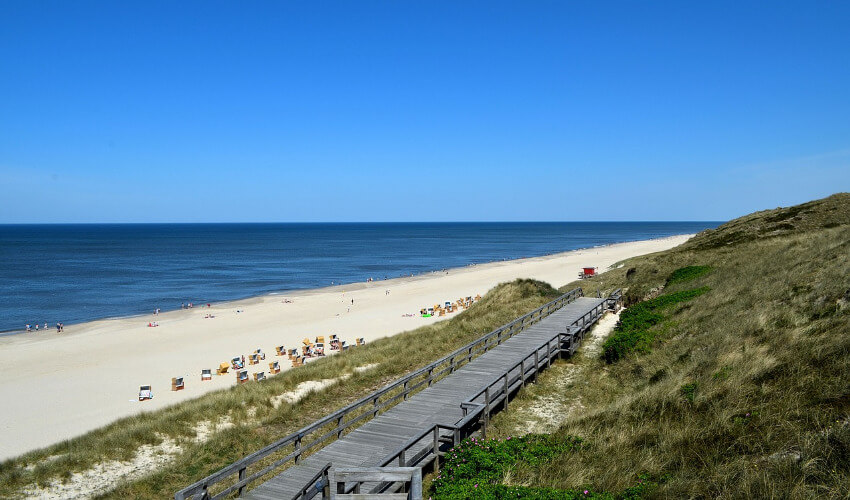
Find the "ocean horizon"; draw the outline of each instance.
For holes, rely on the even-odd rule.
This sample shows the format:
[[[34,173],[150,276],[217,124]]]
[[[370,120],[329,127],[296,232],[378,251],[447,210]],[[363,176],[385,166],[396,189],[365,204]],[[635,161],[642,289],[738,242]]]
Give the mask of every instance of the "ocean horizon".
[[[577,249],[698,232],[722,224],[718,221],[639,222],[525,222],[357,223],[155,223],[107,224],[0,224],[0,332],[7,334],[24,331],[26,324],[74,323],[177,309],[183,304],[217,302],[359,282],[388,279],[477,264],[553,254]]]

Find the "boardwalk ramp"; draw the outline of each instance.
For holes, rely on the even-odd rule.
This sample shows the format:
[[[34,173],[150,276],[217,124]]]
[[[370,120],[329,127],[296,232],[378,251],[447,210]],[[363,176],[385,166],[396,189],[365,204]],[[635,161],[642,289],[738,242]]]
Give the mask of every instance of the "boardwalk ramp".
[[[468,435],[485,432],[491,413],[507,407],[511,396],[558,357],[572,354],[590,328],[606,310],[619,305],[619,292],[607,298],[587,298],[577,289],[483,337],[477,341],[286,438],[177,493],[174,498],[220,498],[237,495],[243,498],[259,500],[326,497],[329,468],[396,467],[439,467],[439,456]],[[363,484],[367,491],[383,491],[390,484]],[[247,489],[252,481],[261,482],[255,488]]]

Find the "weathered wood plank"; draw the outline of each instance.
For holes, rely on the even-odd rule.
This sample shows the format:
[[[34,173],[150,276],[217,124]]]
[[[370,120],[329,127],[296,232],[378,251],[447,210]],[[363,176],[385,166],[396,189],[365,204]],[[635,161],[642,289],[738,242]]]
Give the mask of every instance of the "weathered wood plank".
[[[452,424],[464,416],[459,405],[509,370],[509,393],[516,392],[521,385],[519,362],[526,358],[524,377],[531,378],[534,368],[533,353],[537,350],[542,370],[546,363],[547,355],[546,342],[550,341],[549,357],[557,356],[560,345],[555,337],[566,330],[566,325],[574,323],[606,299],[579,298],[519,333],[503,340],[500,345],[495,344],[486,352],[415,394],[335,441],[306,459],[245,494],[244,498],[263,500],[270,498],[290,498],[304,487],[304,481],[310,478],[328,462],[337,463],[341,466],[373,466],[415,436],[436,424]],[[423,438],[423,444],[408,451],[409,457],[428,448],[428,438]],[[502,399],[503,379],[492,386],[493,394]]]

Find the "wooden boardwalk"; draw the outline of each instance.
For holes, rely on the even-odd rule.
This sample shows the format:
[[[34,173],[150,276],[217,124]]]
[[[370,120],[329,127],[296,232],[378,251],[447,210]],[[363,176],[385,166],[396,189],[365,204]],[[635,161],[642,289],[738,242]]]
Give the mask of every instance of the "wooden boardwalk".
[[[594,316],[589,324],[585,321],[589,312],[598,311],[606,299],[581,297],[563,307],[459,368],[449,375],[393,407],[309,456],[262,484],[244,494],[243,498],[258,500],[290,499],[300,494],[306,485],[312,484],[330,462],[335,467],[370,467],[383,465],[387,458],[411,440],[437,425],[452,426],[467,415],[461,405],[467,402],[485,403],[483,389],[508,372],[505,378],[506,394],[524,384],[529,372],[516,365],[539,351],[540,364],[547,363],[560,352],[558,345],[552,350],[551,341],[572,326],[582,333],[598,318]]]

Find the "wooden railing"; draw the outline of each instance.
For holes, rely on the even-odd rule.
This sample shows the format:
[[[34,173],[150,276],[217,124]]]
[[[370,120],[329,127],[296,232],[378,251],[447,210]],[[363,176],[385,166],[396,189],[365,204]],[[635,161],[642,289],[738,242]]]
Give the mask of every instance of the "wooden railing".
[[[304,455],[327,442],[340,438],[348,431],[404,400],[413,394],[431,385],[477,357],[583,295],[582,288],[577,288],[481,337],[473,342],[422,368],[413,372],[280,440],[263,448],[175,493],[175,500],[182,500],[196,497],[203,500],[221,499],[233,494],[241,495],[249,484],[285,466],[291,462],[298,464]],[[212,487],[223,487],[222,491],[212,492]],[[231,484],[225,486],[221,485],[226,481]],[[258,469],[249,473],[249,468]]]
[[[422,482],[422,469],[418,467],[374,467],[370,468],[331,468],[328,472],[328,495],[331,500],[359,500],[365,498],[361,493],[361,484],[366,483],[373,483],[386,484],[394,487],[392,492],[381,492],[368,495],[370,497],[378,496],[387,500],[422,500],[423,495]]]
[[[464,439],[478,432],[485,436],[490,417],[495,412],[501,409],[507,409],[510,396],[520,390],[530,380],[535,379],[539,373],[550,366],[553,359],[566,354],[572,355],[586,333],[607,310],[615,310],[620,303],[621,291],[616,289],[605,301],[566,327],[564,332],[559,332],[532,353],[512,366],[501,375],[495,378],[461,405],[464,415],[455,425],[438,424],[417,434],[380,462],[379,467],[425,467],[432,466],[434,471],[439,471],[441,456]],[[306,489],[310,489],[310,494],[296,495],[292,500],[310,500],[322,491],[323,479],[316,477]],[[388,482],[380,482],[368,493],[375,494],[381,493],[392,485]],[[350,493],[355,485],[350,485],[343,490]]]

